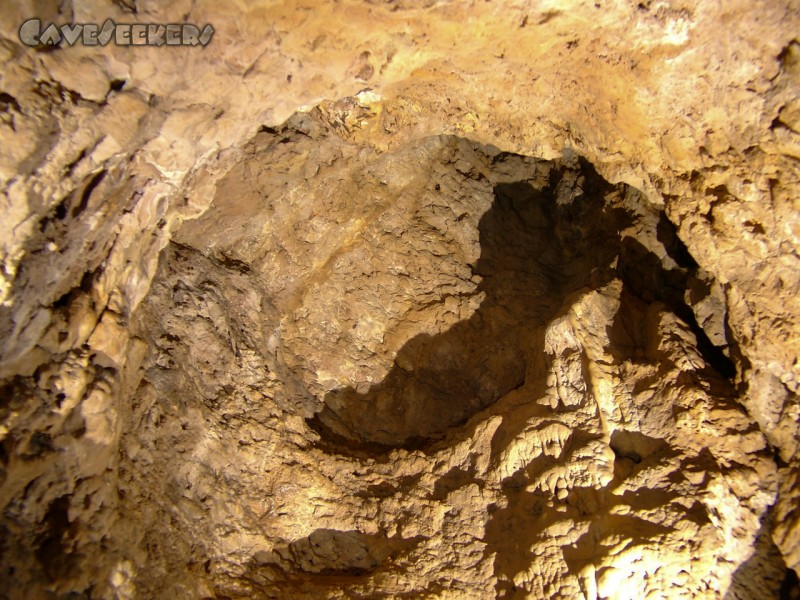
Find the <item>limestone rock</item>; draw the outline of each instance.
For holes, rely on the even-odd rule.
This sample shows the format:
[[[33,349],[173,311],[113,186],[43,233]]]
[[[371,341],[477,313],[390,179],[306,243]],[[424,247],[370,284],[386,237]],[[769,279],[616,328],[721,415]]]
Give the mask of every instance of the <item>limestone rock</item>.
[[[3,2],[0,32],[0,371],[0,597],[181,598],[751,598],[796,597],[800,554],[800,403],[797,396],[800,377],[800,169],[800,10],[793,0],[760,3],[612,2],[307,2],[222,4],[205,0],[169,4],[127,0],[113,3]],[[214,40],[203,49],[74,45],[34,49],[21,44],[17,29],[32,14],[48,22],[213,23]]]

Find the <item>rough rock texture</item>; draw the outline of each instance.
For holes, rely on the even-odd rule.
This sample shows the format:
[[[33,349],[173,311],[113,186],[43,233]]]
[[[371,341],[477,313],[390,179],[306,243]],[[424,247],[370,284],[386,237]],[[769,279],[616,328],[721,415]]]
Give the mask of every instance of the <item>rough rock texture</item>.
[[[794,597],[800,561],[799,383],[800,379],[800,185],[800,6],[795,2],[432,2],[242,3],[125,1],[115,2],[2,2],[0,30],[0,177],[2,221],[0,288],[0,592],[4,597],[529,598]],[[132,21],[213,23],[217,33],[208,48],[26,48],[17,39],[18,24],[32,15],[58,22]]]

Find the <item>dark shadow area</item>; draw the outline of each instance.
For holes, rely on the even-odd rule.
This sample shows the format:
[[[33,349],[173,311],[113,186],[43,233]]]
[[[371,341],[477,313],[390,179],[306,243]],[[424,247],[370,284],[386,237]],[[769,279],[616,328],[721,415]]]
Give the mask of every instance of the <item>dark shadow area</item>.
[[[45,516],[45,529],[38,541],[38,547],[34,553],[41,565],[45,575],[50,581],[58,581],[68,578],[77,565],[76,557],[71,553],[71,546],[70,542],[76,535],[77,523],[71,523],[69,519],[70,495],[64,495],[52,501]]]
[[[691,255],[687,247],[678,236],[675,226],[669,220],[662,211],[659,215],[659,221],[656,227],[656,236],[658,240],[664,247],[670,257],[683,269],[696,269],[699,265]]]
[[[630,223],[631,215],[622,209],[612,209],[607,197],[623,190],[604,181],[588,163],[575,161],[574,167],[542,162],[537,167],[546,170],[547,184],[536,189],[532,180],[494,186],[494,203],[479,222],[481,256],[471,270],[482,278],[476,291],[486,295],[476,313],[436,336],[418,335],[402,346],[387,377],[364,394],[350,388],[336,390],[325,396],[323,409],[308,423],[322,438],[321,445],[332,452],[363,450],[377,455],[393,447],[421,448],[524,383],[528,355],[541,349],[532,347],[533,332],[553,319],[568,294],[584,286],[599,287],[615,276],[611,266],[619,250],[619,231]]]
[[[697,321],[694,312],[685,300],[689,284],[690,269],[694,269],[697,265],[675,233],[673,227],[663,216],[658,226],[658,236],[675,261],[684,268],[674,269],[665,269],[660,258],[635,239],[627,236],[622,242],[618,267],[619,275],[624,284],[622,304],[609,333],[611,339],[627,339],[633,352],[629,355],[624,344],[612,348],[612,353],[618,361],[635,358],[637,348],[644,349],[645,341],[641,322],[637,324],[632,312],[644,314],[643,306],[633,300],[631,295],[646,305],[655,302],[662,302],[691,329],[696,338],[698,351],[713,371],[724,379],[731,381],[736,373],[735,365],[719,346],[714,345]]]
[[[800,600],[800,579],[797,574],[793,569],[787,568],[784,579],[782,582],[779,592],[779,596],[780,600]]]

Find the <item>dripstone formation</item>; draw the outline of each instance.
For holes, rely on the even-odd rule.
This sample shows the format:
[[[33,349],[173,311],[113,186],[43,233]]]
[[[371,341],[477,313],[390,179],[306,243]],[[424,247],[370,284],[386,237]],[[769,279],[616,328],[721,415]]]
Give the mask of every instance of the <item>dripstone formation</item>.
[[[726,599],[797,598],[800,563],[799,422],[800,162],[800,8],[792,2],[685,5],[679,2],[354,2],[232,6],[198,0],[164,7],[143,0],[88,7],[74,2],[0,5],[7,18],[0,28],[0,213],[6,234],[0,245],[0,598],[339,598]],[[207,47],[28,47],[18,39],[18,26],[33,15],[48,22],[212,23],[215,35]]]

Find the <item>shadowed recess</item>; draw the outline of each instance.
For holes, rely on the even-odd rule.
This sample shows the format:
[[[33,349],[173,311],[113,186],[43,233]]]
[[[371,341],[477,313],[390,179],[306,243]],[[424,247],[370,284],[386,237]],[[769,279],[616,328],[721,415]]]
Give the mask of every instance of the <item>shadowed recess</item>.
[[[471,271],[482,278],[476,291],[486,295],[475,313],[439,335],[418,334],[401,348],[387,377],[363,394],[350,387],[332,391],[325,397],[323,409],[308,422],[328,444],[378,452],[393,447],[419,448],[524,384],[529,355],[532,351],[533,333],[554,318],[569,293],[588,285],[595,287],[607,283],[613,275],[612,264],[618,252],[620,231],[630,223],[632,215],[621,208],[611,208],[610,196],[619,199],[625,192],[625,185],[613,186],[600,178],[588,163],[576,160],[570,165],[549,162],[549,183],[537,190],[529,180],[494,186],[494,202],[478,223],[481,254]]]

